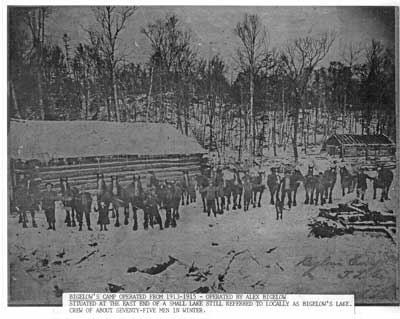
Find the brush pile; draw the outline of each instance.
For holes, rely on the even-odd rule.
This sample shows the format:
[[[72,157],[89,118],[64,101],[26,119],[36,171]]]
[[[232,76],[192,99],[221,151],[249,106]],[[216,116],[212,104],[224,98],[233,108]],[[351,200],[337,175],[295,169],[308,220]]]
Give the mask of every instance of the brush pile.
[[[356,199],[348,203],[338,205],[338,207],[332,208],[321,208],[317,217],[311,219],[309,224],[310,228],[310,235],[319,238],[329,238],[340,235],[351,234],[356,231],[375,232],[382,232],[394,242],[395,242],[396,224],[395,216],[392,210],[382,213],[384,212],[370,211],[367,203],[360,201]]]

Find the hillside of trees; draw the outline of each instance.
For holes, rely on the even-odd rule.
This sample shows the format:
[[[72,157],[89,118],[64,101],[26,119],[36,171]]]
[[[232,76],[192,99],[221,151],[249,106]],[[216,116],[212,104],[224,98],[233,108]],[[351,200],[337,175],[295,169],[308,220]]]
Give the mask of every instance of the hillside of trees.
[[[280,48],[271,47],[268,40],[268,26],[261,23],[257,15],[244,15],[242,20],[232,24],[232,31],[240,41],[235,58],[235,68],[240,70],[233,76],[227,72],[229,67],[220,55],[201,57],[194,48],[191,32],[184,27],[176,15],[168,15],[143,26],[140,31],[145,35],[153,51],[146,64],[136,64],[125,48],[131,44],[120,41],[120,34],[127,31],[126,22],[135,17],[136,7],[104,7],[92,8],[96,24],[86,31],[87,41],[72,48],[69,34],[63,36],[63,46],[58,46],[46,37],[46,21],[51,13],[51,8],[43,7],[28,8],[16,7],[9,11],[8,108],[9,118],[52,120],[99,120],[133,122],[141,121],[171,123],[185,135],[194,135],[205,148],[223,153],[226,148],[243,152],[257,155],[265,147],[272,148],[275,155],[280,147],[291,147],[296,160],[300,151],[307,152],[308,145],[316,145],[319,141],[318,136],[326,137],[333,133],[372,134],[385,134],[395,141],[395,51],[376,40],[364,44],[347,43],[339,60],[328,62],[324,60],[337,36],[334,32],[292,39]]]

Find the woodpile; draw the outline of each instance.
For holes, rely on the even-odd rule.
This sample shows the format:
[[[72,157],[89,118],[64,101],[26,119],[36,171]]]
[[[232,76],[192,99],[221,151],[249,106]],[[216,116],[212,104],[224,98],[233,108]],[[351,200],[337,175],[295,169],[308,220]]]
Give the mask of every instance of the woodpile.
[[[332,208],[321,208],[317,217],[311,219],[309,225],[311,229],[310,231],[310,235],[320,238],[331,237],[347,234],[351,234],[356,231],[371,232],[382,232],[394,242],[395,242],[396,227],[396,220],[393,211],[382,212],[372,211],[368,209],[368,204],[360,201],[356,199],[348,203],[338,205],[338,207]]]

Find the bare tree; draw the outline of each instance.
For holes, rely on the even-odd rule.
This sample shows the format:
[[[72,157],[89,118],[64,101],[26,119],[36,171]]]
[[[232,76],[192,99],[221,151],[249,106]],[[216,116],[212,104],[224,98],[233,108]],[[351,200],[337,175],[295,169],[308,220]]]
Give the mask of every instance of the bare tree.
[[[286,67],[288,76],[291,82],[291,89],[293,97],[293,110],[292,114],[293,118],[293,130],[292,143],[296,163],[298,159],[297,140],[299,111],[303,104],[306,92],[306,89],[311,77],[313,71],[317,64],[322,61],[329,51],[335,39],[335,34],[325,33],[317,37],[308,37],[298,38],[287,44],[282,55],[282,59]]]
[[[353,67],[355,63],[357,63],[363,50],[361,44],[356,44],[352,42],[349,42],[348,44],[344,46],[342,54],[342,58],[349,67]]]
[[[373,119],[373,109],[383,111],[381,110],[382,104],[382,96],[384,81],[383,82],[384,60],[384,48],[380,41],[372,40],[370,45],[365,48],[365,70],[363,75],[361,85],[362,91],[361,98],[366,107],[362,109],[362,118],[363,122],[362,129],[362,134],[366,133],[368,135],[370,134],[372,117]]]
[[[347,104],[349,99],[349,92],[351,96],[352,78],[357,64],[360,59],[361,55],[363,51],[361,44],[356,44],[353,42],[349,42],[344,46],[343,51],[341,55],[342,59],[345,63],[346,69],[347,67],[348,77],[344,79],[344,95],[343,99],[344,99],[343,103],[344,113],[346,113],[342,115],[343,123],[343,131],[345,128],[345,121],[347,108]],[[353,112],[349,112],[349,117],[348,121],[349,125],[349,133],[351,133],[352,124]]]
[[[251,147],[250,147],[252,156],[255,152],[255,140],[256,136],[255,129],[254,102],[254,78],[262,66],[262,63],[266,55],[266,31],[259,18],[257,15],[253,15],[245,14],[243,20],[243,21],[237,23],[236,27],[234,29],[234,34],[238,36],[241,42],[241,44],[237,51],[238,64],[244,71],[248,71],[250,87],[249,86],[250,100],[250,107]]]
[[[168,85],[172,84],[172,78],[179,78],[184,72],[184,70],[190,68],[195,58],[190,48],[190,44],[191,38],[190,33],[182,29],[179,19],[174,15],[167,16],[163,19],[158,19],[153,23],[149,23],[146,28],[142,28],[142,32],[150,42],[153,51],[149,61],[151,65],[158,73],[161,102],[163,99],[164,89],[168,89]],[[178,98],[177,103],[177,124],[180,125],[180,101]],[[163,105],[161,105],[161,120],[164,120],[166,112]],[[175,83],[175,92],[180,87],[179,83]]]
[[[49,12],[48,8],[44,7],[38,7],[26,9],[26,13],[24,17],[24,20],[30,31],[31,38],[32,42],[31,57],[35,61],[37,82],[38,102],[39,107],[40,111],[40,117],[43,121],[45,118],[45,109],[43,99],[42,72],[43,74],[42,66],[43,54],[43,50],[45,39],[45,20]]]
[[[89,35],[93,42],[99,43],[99,48],[105,59],[109,75],[110,88],[110,92],[112,91],[115,107],[116,120],[119,122],[121,119],[118,100],[116,77],[116,70],[119,63],[125,57],[120,47],[118,47],[119,38],[120,34],[125,28],[129,18],[134,14],[138,7],[110,6],[105,7],[97,7],[93,8],[93,11],[98,29],[92,30],[88,30]]]
[[[190,101],[191,103],[190,94],[190,89],[191,85],[194,81],[194,74],[196,66],[196,54],[188,47],[186,47],[185,50],[182,50],[177,58],[175,69],[175,73],[177,74],[178,81],[178,86],[180,93],[180,98],[177,107],[181,109],[183,105],[184,125],[184,129],[185,135],[189,135],[189,125]]]

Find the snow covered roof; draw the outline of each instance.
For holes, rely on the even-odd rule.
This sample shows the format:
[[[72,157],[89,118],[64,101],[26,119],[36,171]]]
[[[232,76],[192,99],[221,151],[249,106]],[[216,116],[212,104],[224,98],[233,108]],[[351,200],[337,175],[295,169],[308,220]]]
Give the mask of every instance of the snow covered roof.
[[[395,145],[386,135],[366,135],[344,134],[334,134],[326,140],[325,144],[348,145],[354,145],[358,144],[369,145]]]
[[[160,123],[123,123],[100,121],[11,121],[9,132],[9,156],[14,159],[47,161],[51,159],[60,158],[91,157],[126,155],[152,156],[161,155],[177,155],[202,154],[206,152],[194,139],[183,135],[171,125]]]

